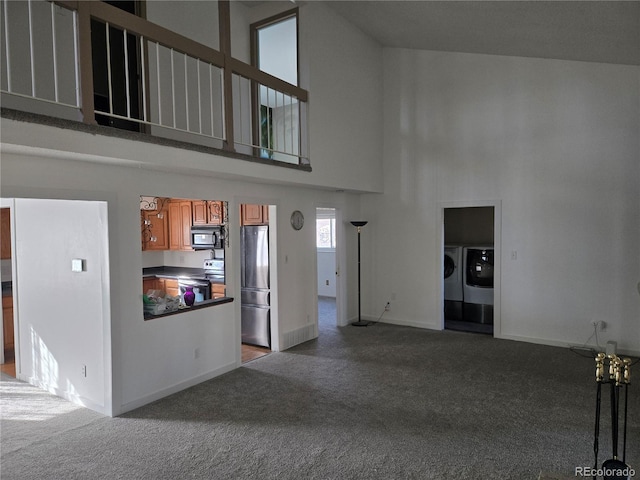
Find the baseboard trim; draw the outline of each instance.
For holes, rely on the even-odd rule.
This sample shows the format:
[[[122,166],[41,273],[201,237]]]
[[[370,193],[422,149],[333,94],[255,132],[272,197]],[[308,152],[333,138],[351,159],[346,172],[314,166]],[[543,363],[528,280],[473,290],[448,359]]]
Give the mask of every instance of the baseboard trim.
[[[282,337],[282,341],[280,347],[280,352],[300,344],[318,337],[318,333],[317,324],[312,323],[288,332],[285,332]]]
[[[237,368],[236,362],[234,361],[214,370],[168,387],[157,391],[121,405],[119,410],[112,416],[117,416],[141,407],[150,403],[186,389],[229,372]]]
[[[417,328],[432,330],[441,330],[439,326],[434,324],[407,320],[394,318],[383,316],[382,318],[363,315],[363,320],[370,321],[378,323],[382,323],[395,325],[402,326],[407,326]],[[356,317],[349,322],[357,321]]]
[[[502,339],[529,343],[566,348],[577,347],[581,348],[584,347],[591,348],[598,350],[598,346],[589,344],[587,345],[575,344],[568,342],[564,342],[555,340],[532,337],[513,335],[505,335],[504,334],[494,337]],[[619,349],[618,354],[627,356],[640,357],[640,351],[629,349]],[[602,346],[599,348],[604,352],[604,347]]]
[[[76,405],[87,408],[103,415],[110,416],[104,405],[99,404],[80,395],[50,385],[34,377],[21,375],[17,375],[17,379],[25,382],[66,400]]]

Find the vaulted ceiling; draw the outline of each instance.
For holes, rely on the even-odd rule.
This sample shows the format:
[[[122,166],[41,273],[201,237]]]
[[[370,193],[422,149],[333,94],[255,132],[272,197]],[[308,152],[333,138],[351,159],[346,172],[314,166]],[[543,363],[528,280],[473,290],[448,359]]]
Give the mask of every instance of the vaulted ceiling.
[[[640,65],[640,1],[601,1],[558,0],[548,1],[492,1],[488,0],[466,1],[449,0],[445,1],[365,0],[354,1],[338,0],[326,2],[331,8],[384,46],[417,49],[545,58],[636,65]]]

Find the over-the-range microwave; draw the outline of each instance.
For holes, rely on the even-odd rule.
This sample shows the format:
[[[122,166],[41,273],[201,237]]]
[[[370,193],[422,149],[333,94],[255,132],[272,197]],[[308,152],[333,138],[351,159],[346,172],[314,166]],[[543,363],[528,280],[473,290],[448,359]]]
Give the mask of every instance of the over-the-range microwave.
[[[191,245],[194,250],[216,249],[220,249],[224,248],[224,234],[222,226],[211,226],[195,225],[191,227]]]

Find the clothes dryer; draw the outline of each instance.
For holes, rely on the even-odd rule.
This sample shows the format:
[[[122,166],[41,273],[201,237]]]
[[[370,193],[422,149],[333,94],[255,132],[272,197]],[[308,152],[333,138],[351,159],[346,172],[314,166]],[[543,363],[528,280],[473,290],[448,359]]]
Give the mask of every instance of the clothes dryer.
[[[487,324],[493,324],[494,286],[494,246],[468,246],[463,248],[463,260],[464,264],[463,275],[463,316],[465,321]]]
[[[462,320],[463,292],[463,247],[454,245],[445,245],[444,252],[444,311],[445,319],[452,320]]]

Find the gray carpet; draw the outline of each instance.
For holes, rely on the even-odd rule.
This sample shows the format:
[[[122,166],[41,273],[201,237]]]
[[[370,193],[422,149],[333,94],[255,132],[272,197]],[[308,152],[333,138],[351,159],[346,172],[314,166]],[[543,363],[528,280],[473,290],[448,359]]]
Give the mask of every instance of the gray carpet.
[[[504,479],[537,479],[541,471],[571,476],[575,467],[592,465],[595,388],[592,359],[582,357],[566,349],[498,340],[488,336],[448,331],[438,332],[381,324],[364,327],[339,327],[321,321],[319,339],[255,360],[232,372],[119,417],[111,419],[68,404],[19,382],[2,381],[2,479]],[[640,469],[640,389],[631,389],[627,457],[629,464]],[[606,400],[602,419],[601,460],[611,456]],[[15,415],[26,402],[32,402],[31,409]],[[47,413],[37,417],[40,404]],[[58,407],[60,416],[48,416]]]

